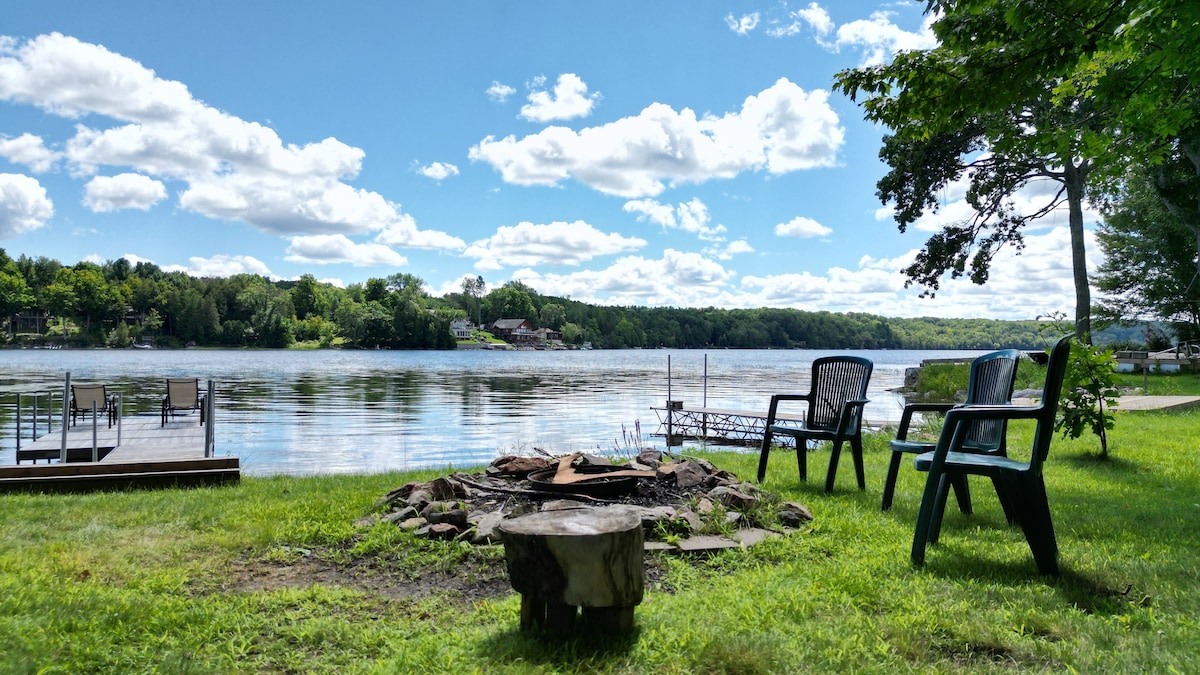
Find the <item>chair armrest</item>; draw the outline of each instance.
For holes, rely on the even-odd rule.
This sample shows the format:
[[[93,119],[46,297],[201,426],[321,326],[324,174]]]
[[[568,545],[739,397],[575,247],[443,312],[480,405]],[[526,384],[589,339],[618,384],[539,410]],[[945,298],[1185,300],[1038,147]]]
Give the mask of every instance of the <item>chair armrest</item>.
[[[855,419],[861,417],[862,410],[867,403],[869,403],[869,399],[858,399],[846,401],[839,414],[838,435],[845,435],[853,424]]]
[[[806,394],[776,394],[771,397],[767,416],[766,425],[769,426],[774,423],[777,413],[778,406],[780,402],[789,401],[811,401],[811,393]]]
[[[902,414],[896,438],[898,440],[906,440],[912,417],[915,412],[940,412],[945,413],[957,405],[953,403],[911,403],[905,405]]]

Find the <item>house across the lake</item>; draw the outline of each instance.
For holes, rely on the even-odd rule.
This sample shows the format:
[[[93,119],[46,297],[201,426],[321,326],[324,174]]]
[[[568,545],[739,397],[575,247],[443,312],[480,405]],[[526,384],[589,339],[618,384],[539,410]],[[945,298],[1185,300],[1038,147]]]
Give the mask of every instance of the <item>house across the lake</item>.
[[[495,336],[511,344],[519,346],[532,346],[537,344],[538,336],[526,319],[506,319],[502,318],[492,324],[491,331]]]

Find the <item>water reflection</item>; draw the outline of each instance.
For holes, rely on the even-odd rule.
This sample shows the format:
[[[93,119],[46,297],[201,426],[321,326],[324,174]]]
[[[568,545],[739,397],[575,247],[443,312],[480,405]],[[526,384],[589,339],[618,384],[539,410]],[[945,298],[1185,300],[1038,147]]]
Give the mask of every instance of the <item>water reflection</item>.
[[[77,382],[104,382],[123,395],[127,414],[157,414],[165,377],[196,377],[215,380],[217,391],[217,452],[238,455],[247,474],[359,472],[483,464],[502,452],[539,447],[554,452],[610,450],[639,423],[646,438],[659,427],[651,406],[661,406],[667,397],[667,356],[671,356],[671,397],[691,405],[754,410],[764,409],[771,392],[806,390],[812,360],[829,352],[801,351],[709,351],[705,378],[705,352],[665,350],[569,352],[438,352],[55,350],[0,350],[0,397],[0,464],[13,462],[15,423],[12,406],[15,392],[61,390],[65,371]],[[946,357],[946,351],[857,351],[876,362],[866,415],[870,422],[898,420],[903,401],[889,390],[901,386],[904,370],[925,358]]]

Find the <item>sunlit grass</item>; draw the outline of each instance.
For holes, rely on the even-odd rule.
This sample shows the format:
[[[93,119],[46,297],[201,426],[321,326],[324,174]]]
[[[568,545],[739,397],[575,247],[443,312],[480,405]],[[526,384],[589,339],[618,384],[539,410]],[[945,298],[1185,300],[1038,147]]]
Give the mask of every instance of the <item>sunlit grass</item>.
[[[382,672],[790,673],[795,672],[1200,672],[1200,591],[1196,536],[1200,510],[1200,413],[1119,413],[1107,462],[1097,459],[1094,439],[1056,440],[1045,470],[1064,574],[1056,579],[1039,576],[1019,529],[1007,527],[990,484],[973,481],[975,516],[948,508],[941,543],[930,550],[925,568],[912,568],[907,559],[924,476],[904,465],[891,512],[878,511],[889,440],[883,434],[867,439],[867,492],[855,490],[850,459],[844,456],[834,496],[821,494],[828,449],[812,451],[809,483],[799,483],[793,457],[772,457],[764,488],[808,505],[817,518],[806,532],[765,542],[752,549],[693,559],[666,557],[659,562],[664,578],[636,610],[637,631],[621,638],[587,635],[560,641],[517,630],[519,601],[514,594],[468,604],[449,593],[410,598],[373,591],[370,577],[355,588],[313,579],[261,589],[239,583],[239,575],[256,566],[284,567],[316,558],[333,567],[375,561],[412,575],[473,569],[474,564],[502,565],[502,551],[418,540],[387,525],[353,526],[388,489],[435,472],[357,476],[245,478],[239,485],[199,489],[60,495],[0,495],[0,672]],[[704,453],[706,457],[741,476],[753,476],[757,460],[753,453]],[[1010,450],[1028,448],[1030,430],[1015,424]]]

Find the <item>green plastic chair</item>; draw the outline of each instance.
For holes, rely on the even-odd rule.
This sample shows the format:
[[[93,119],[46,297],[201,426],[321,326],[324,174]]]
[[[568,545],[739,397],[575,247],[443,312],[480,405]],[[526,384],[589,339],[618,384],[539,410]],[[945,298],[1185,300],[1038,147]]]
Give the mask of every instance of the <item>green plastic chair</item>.
[[[1034,406],[988,405],[960,406],[948,411],[935,450],[918,456],[914,461],[915,468],[929,473],[915,527],[911,558],[914,565],[924,565],[927,546],[938,542],[949,482],[960,474],[989,476],[998,487],[998,495],[1006,511],[1014,514],[1030,547],[1039,572],[1048,575],[1058,575],[1057,545],[1043,477],[1043,466],[1051,445],[1062,387],[1070,355],[1071,336],[1060,338],[1050,351],[1046,377],[1040,404]],[[984,421],[1003,422],[1027,418],[1036,422],[1034,439],[1028,462],[996,454],[985,454],[964,450],[972,424]]]
[[[993,352],[978,357],[971,363],[966,399],[963,405],[998,405],[1011,403],[1020,352],[1014,349]],[[891,454],[880,508],[885,511],[891,507],[901,460],[907,454],[917,455],[934,450],[937,442],[908,440],[907,436],[913,415],[919,412],[947,412],[958,404],[950,403],[912,403],[904,406],[896,439],[890,442]],[[976,452],[1004,455],[1007,422],[988,420],[971,423],[962,449]],[[969,485],[964,474],[952,483],[960,509],[965,514],[972,513]]]
[[[866,394],[873,367],[872,361],[859,357],[836,356],[819,358],[813,361],[810,392],[806,394],[778,394],[771,397],[765,425],[757,476],[759,483],[764,479],[773,436],[786,435],[795,439],[800,480],[807,481],[807,441],[831,441],[833,445],[825,485],[825,493],[832,493],[842,444],[849,441],[855,466],[859,490],[865,489],[861,434],[862,412],[867,401]],[[780,402],[805,401],[807,406],[803,423],[778,420]]]

